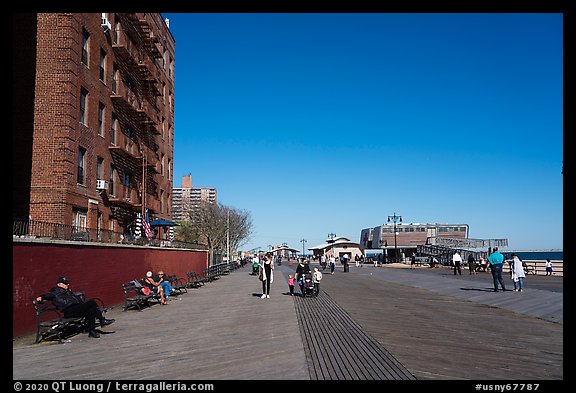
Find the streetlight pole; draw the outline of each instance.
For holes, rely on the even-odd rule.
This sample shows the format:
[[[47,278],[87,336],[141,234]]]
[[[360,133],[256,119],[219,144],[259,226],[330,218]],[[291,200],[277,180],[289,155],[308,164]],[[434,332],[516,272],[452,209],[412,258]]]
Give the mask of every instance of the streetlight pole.
[[[333,243],[333,241],[336,236],[336,234],[334,233],[330,233],[329,232],[328,237],[331,241]],[[332,243],[331,251],[332,249],[332,255],[335,256],[334,253],[334,246]]]
[[[399,222],[401,223],[402,222],[402,218],[401,216],[397,216],[395,212],[393,216],[388,216],[388,222],[392,221],[394,225],[393,230],[394,228],[394,237],[395,257],[395,261],[397,262],[398,255],[397,246],[397,240],[396,223]]]
[[[227,261],[229,265],[231,263],[230,250],[230,229],[229,214],[229,210],[227,210],[227,222],[226,227],[227,247]]]
[[[301,239],[300,241],[302,244],[302,249],[303,253],[302,256],[304,259],[305,255],[305,243],[308,241],[305,239]]]

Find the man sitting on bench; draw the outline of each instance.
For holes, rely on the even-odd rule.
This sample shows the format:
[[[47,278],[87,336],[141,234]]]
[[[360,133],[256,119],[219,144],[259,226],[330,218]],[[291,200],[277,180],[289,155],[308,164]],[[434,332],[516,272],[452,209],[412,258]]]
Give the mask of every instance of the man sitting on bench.
[[[67,277],[62,276],[57,279],[57,286],[51,289],[49,293],[40,296],[35,299],[39,302],[47,300],[51,301],[57,309],[63,312],[65,318],[84,317],[86,320],[89,337],[99,338],[100,334],[95,330],[96,318],[98,318],[102,327],[113,323],[115,319],[105,319],[97,303],[93,300],[84,301],[81,297],[73,293],[69,288],[69,281]]]

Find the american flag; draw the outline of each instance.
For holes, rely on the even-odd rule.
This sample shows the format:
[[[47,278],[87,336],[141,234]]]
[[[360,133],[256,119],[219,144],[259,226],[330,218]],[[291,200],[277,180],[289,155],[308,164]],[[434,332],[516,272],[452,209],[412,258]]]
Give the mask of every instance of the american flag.
[[[145,216],[142,224],[145,232],[146,237],[149,239],[151,239],[154,235],[149,224],[148,214],[148,210],[146,210]]]

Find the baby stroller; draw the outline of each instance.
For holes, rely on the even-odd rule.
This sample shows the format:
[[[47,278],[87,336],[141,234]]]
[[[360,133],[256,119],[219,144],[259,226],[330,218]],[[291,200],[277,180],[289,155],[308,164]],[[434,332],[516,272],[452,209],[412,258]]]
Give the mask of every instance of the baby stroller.
[[[315,295],[314,286],[311,273],[304,273],[303,275],[302,282],[302,286],[303,290],[302,295],[304,297],[309,296],[313,296]]]

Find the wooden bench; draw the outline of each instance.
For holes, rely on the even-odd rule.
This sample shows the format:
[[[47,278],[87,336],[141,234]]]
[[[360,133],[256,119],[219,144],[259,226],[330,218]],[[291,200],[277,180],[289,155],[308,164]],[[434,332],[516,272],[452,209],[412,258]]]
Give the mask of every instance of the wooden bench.
[[[84,317],[65,317],[63,311],[58,310],[51,302],[39,302],[33,299],[32,303],[34,307],[36,315],[36,336],[35,343],[39,343],[43,341],[50,341],[56,339],[62,344],[66,337],[82,332],[86,330],[86,321]],[[90,300],[95,300],[104,315],[107,310],[101,299],[94,298]],[[85,297],[83,292],[77,292],[76,295],[80,296],[83,301],[86,301]],[[98,319],[95,325],[99,325]]]
[[[174,289],[174,294],[180,294],[187,293],[187,283],[183,279],[179,279],[176,275],[166,275],[165,277],[166,279]]]
[[[198,288],[204,285],[204,281],[203,280],[196,272],[190,271],[192,272],[186,272],[187,278],[187,288]]]
[[[143,308],[149,306],[153,302],[159,300],[159,294],[153,293],[146,295],[142,293],[142,289],[144,286],[141,281],[136,279],[129,282],[123,283],[122,286],[124,294],[125,302],[123,308],[123,312],[131,308],[135,308],[139,311],[142,311]]]

